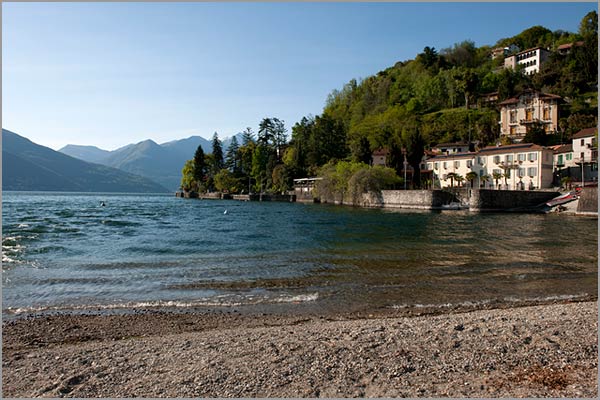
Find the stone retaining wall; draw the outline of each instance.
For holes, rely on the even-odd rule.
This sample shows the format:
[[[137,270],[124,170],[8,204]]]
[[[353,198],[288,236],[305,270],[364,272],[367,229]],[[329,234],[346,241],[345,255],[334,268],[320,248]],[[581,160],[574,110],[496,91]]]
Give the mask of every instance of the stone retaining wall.
[[[583,189],[580,195],[577,211],[578,214],[598,214],[598,187],[588,187]]]
[[[529,210],[533,211],[536,207],[542,205],[553,198],[561,194],[554,191],[533,191],[511,190],[500,190],[480,189],[478,190],[473,190],[470,199],[470,211],[525,211]]]

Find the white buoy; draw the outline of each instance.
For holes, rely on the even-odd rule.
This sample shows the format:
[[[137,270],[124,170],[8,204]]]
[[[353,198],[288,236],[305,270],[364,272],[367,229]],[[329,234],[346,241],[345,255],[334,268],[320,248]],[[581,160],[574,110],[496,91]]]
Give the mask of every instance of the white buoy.
[[[224,214],[227,214],[229,212],[226,210],[225,209]]]

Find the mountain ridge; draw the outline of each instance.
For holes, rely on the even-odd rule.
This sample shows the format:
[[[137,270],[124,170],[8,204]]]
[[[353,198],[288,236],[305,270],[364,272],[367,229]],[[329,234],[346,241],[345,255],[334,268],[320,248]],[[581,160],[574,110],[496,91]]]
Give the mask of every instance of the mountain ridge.
[[[11,131],[2,128],[2,190],[22,190],[99,192],[110,192],[163,193],[169,191],[165,187],[151,180],[113,168],[93,163],[89,163],[35,143],[30,140]]]

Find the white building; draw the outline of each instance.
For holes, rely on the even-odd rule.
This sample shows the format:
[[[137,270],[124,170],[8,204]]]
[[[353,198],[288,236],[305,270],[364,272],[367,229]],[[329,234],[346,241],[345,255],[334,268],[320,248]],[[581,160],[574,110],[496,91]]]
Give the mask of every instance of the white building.
[[[465,143],[440,143],[431,149],[433,152],[443,154],[449,154],[464,153],[469,151],[469,144]]]
[[[552,187],[553,175],[553,150],[548,148],[528,143],[503,146],[493,146],[482,149],[477,152],[469,153],[435,156],[427,161],[427,168],[433,170],[434,178],[434,185],[443,187],[457,186],[454,173],[464,177],[470,172],[474,172],[478,177],[474,183],[474,187],[497,187],[511,190],[548,188]],[[502,177],[494,180],[494,175]],[[488,178],[485,184],[485,180],[484,175]]]
[[[517,65],[524,66],[524,72],[526,75],[530,75],[539,72],[541,65],[549,59],[550,51],[540,47],[536,48],[528,49],[511,56],[505,58],[504,63],[504,68],[509,68],[516,69]]]
[[[573,147],[571,143],[570,144],[560,145],[550,147],[554,150],[554,166],[555,170],[559,170],[565,168],[576,167],[575,161],[573,155]]]
[[[575,161],[575,163],[597,163],[597,144],[596,140],[597,128],[589,128],[583,129],[572,136],[572,149]]]

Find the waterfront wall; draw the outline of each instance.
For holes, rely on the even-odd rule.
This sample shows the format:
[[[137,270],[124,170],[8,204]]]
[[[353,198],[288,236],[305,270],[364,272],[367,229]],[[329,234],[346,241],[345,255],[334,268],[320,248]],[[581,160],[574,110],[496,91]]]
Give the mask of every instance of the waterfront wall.
[[[588,187],[583,189],[580,195],[577,211],[578,214],[598,214],[598,187]]]
[[[431,210],[432,209],[441,209],[443,205],[458,201],[455,195],[447,191],[437,190],[384,190],[380,192],[371,192],[363,194],[359,199],[352,199],[349,195],[343,197],[339,195],[326,201],[320,200],[323,202],[372,208],[394,208],[417,209]]]
[[[500,190],[478,189],[471,192],[469,211],[521,211],[532,210],[561,194],[555,191],[534,191],[512,190]]]

